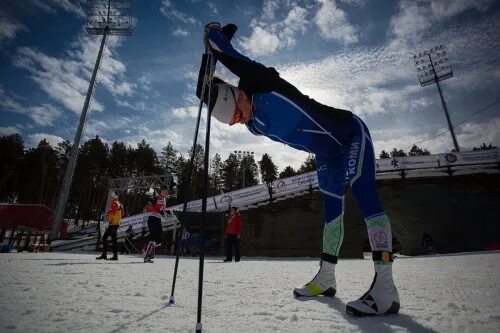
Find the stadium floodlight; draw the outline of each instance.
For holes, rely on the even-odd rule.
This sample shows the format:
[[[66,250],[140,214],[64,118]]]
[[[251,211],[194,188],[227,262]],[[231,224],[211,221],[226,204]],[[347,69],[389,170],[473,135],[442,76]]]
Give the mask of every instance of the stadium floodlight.
[[[87,17],[86,30],[91,35],[102,35],[106,34],[115,35],[131,35],[132,31],[131,0],[89,0],[87,3]]]
[[[91,99],[94,93],[96,77],[101,60],[106,40],[108,35],[115,35],[124,36],[131,35],[132,31],[131,0],[87,0],[87,15],[86,30],[91,35],[102,35],[102,39],[83,106],[70,155],[66,168],[54,215],[54,219],[48,241],[50,242],[58,237],[59,232],[64,214],[78,154],[82,134],[85,124]]]
[[[241,164],[242,170],[242,188],[246,187],[245,186],[245,175],[246,163],[245,159],[251,156],[252,157],[254,156],[254,152],[252,151],[236,151],[235,149],[234,153]]]
[[[445,45],[440,45],[435,47],[425,50],[417,55],[413,56],[418,77],[421,87],[424,87],[431,84],[436,84],[443,107],[455,149],[455,151],[459,152],[459,147],[453,128],[447,108],[439,82],[449,78],[453,77],[453,72],[451,67]]]

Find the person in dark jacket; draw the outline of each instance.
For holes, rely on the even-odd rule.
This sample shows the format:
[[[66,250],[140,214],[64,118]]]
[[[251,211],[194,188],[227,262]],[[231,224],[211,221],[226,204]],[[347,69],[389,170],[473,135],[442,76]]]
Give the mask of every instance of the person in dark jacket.
[[[168,195],[168,188],[165,186],[161,186],[160,190],[160,194],[156,197],[156,201],[149,212],[149,216],[147,222],[148,227],[149,231],[149,241],[145,251],[144,262],[153,262],[155,251],[156,246],[161,244],[163,231],[162,226],[162,218],[165,214],[165,210],[166,202]]]
[[[225,230],[226,246],[226,257],[223,262],[231,262],[233,257],[233,250],[234,252],[235,262],[240,262],[240,242],[242,226],[242,220],[240,215],[236,207],[231,207],[228,216],[228,218]]]
[[[306,152],[315,154],[319,187],[322,195],[325,220],[323,235],[323,252],[321,256],[320,269],[313,279],[302,287],[294,289],[294,296],[334,296],[336,291],[335,268],[344,234],[344,197],[347,178],[366,222],[374,263],[375,277],[369,290],[358,299],[347,303],[346,310],[348,314],[359,316],[398,313],[400,305],[399,295],[392,276],[392,234],[389,220],[381,204],[375,184],[375,158],[371,136],[366,124],[350,111],[326,106],[301,93],[295,86],[283,79],[275,69],[266,67],[241,54],[232,47],[230,40],[234,31],[217,23],[206,24],[204,40],[206,49],[214,55],[216,59],[240,79],[237,87],[216,78],[211,83],[209,109],[213,117],[226,124],[245,124],[249,131],[256,135],[263,135],[275,141]],[[209,95],[200,97],[207,102]]]

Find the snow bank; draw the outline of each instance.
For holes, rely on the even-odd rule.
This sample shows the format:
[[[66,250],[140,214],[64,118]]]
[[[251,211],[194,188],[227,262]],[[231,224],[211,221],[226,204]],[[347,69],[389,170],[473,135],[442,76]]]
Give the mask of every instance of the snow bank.
[[[345,303],[362,295],[371,284],[373,267],[370,260],[342,260],[337,267],[337,298],[293,299],[292,289],[310,280],[318,270],[318,261],[314,259],[264,258],[244,258],[238,263],[222,263],[220,258],[210,257],[206,259],[202,321],[204,332],[395,332],[500,332],[500,311],[497,303],[500,298],[500,253],[481,253],[466,255],[399,258],[394,265],[395,280],[401,297],[402,307],[399,315],[373,318],[352,318],[345,314]],[[176,305],[168,306],[174,263],[173,257],[157,257],[155,264],[144,264],[138,256],[121,256],[118,262],[95,261],[97,255],[65,253],[12,253],[0,255],[0,332],[194,332],[196,320],[198,259],[181,259],[176,290]]]

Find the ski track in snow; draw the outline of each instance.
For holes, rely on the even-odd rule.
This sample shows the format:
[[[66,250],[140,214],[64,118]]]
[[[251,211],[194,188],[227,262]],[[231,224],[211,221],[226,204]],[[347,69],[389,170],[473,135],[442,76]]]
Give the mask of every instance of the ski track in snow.
[[[479,253],[445,256],[398,258],[394,265],[394,277],[402,301],[400,314],[374,318],[353,318],[345,314],[345,302],[358,298],[369,288],[373,275],[372,260],[341,260],[337,266],[337,297],[331,298],[294,299],[292,289],[309,281],[319,269],[317,258],[244,258],[238,263],[222,263],[221,258],[206,257],[202,320],[203,332],[453,332],[500,332],[500,310],[498,303],[500,296],[500,253]],[[153,264],[142,264],[142,258],[132,255],[119,256],[119,262],[95,261],[96,254],[66,253],[20,253],[0,254],[0,332],[194,332],[196,320],[199,260],[195,258],[181,258],[175,296],[177,304],[168,306],[175,258],[171,257],[158,257]]]

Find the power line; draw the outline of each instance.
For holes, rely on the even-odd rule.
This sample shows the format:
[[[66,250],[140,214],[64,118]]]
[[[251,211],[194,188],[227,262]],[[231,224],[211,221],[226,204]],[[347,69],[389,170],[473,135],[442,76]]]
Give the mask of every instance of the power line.
[[[499,103],[500,103],[500,99],[484,107],[473,113],[457,124],[456,124],[451,128],[455,128],[463,124],[468,120],[478,114],[482,112]],[[448,133],[448,131],[445,131],[433,136],[420,141],[416,142],[412,144],[408,147],[405,149],[408,149],[417,144],[428,141]]]

